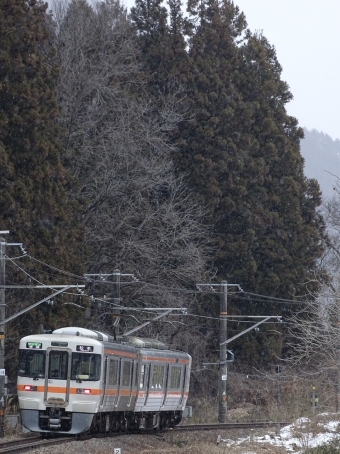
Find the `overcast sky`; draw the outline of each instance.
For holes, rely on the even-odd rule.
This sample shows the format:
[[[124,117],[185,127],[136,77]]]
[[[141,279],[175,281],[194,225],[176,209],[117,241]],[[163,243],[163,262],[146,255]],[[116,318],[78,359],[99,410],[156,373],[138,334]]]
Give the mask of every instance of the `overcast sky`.
[[[334,139],[340,138],[340,0],[235,0],[235,4],[245,13],[250,31],[263,30],[263,34],[276,49],[278,60],[283,68],[282,79],[287,82],[295,99],[287,105],[288,113],[296,117],[300,125],[309,129],[315,128],[328,134]]]

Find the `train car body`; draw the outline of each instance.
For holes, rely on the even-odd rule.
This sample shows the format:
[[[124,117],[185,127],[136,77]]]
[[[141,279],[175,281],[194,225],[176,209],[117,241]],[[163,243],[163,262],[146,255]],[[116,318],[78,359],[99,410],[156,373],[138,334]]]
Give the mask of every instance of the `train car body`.
[[[121,338],[116,340],[101,332],[74,327],[57,329],[51,334],[40,334],[27,336],[20,340],[17,388],[22,425],[29,430],[46,434],[53,433],[74,435],[86,432],[112,432],[117,430],[159,428],[172,427],[180,422],[188,398],[191,363],[191,357],[185,353],[166,349],[165,345],[157,341],[135,338]]]

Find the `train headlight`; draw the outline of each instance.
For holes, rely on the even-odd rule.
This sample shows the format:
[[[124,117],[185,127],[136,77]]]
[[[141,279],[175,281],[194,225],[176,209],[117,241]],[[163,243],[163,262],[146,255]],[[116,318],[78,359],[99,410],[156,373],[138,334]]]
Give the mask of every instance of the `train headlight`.
[[[84,394],[89,395],[91,394],[91,390],[89,389],[87,389],[77,388],[77,394]]]

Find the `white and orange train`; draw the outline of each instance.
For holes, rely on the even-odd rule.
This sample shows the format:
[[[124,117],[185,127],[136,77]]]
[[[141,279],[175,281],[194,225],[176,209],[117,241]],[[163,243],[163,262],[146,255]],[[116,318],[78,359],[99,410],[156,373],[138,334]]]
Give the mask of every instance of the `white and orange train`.
[[[88,432],[112,432],[117,430],[159,428],[173,427],[181,421],[188,395],[191,364],[191,357],[186,353],[168,350],[165,345],[157,341],[132,337],[122,337],[116,340],[101,332],[75,327],[57,329],[51,334],[40,334],[27,336],[21,339],[17,389],[22,423],[24,427],[33,432],[40,432],[43,436],[51,434],[68,434],[73,435]]]

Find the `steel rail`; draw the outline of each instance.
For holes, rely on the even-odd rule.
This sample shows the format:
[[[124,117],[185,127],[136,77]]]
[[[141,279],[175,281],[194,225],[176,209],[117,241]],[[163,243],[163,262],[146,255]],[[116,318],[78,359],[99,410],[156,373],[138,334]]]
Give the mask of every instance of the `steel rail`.
[[[70,437],[43,439],[40,437],[30,437],[26,438],[23,438],[0,443],[0,453],[14,453],[27,452],[32,449],[49,446],[50,445],[54,446],[56,442],[61,443],[65,443],[75,441],[76,438]]]
[[[211,430],[226,429],[238,429],[257,428],[261,428],[273,426],[278,426],[282,427],[291,423],[287,422],[262,421],[261,421],[256,422],[252,422],[230,423],[221,423],[199,424],[195,424],[181,425],[177,426],[172,430],[179,431]]]

